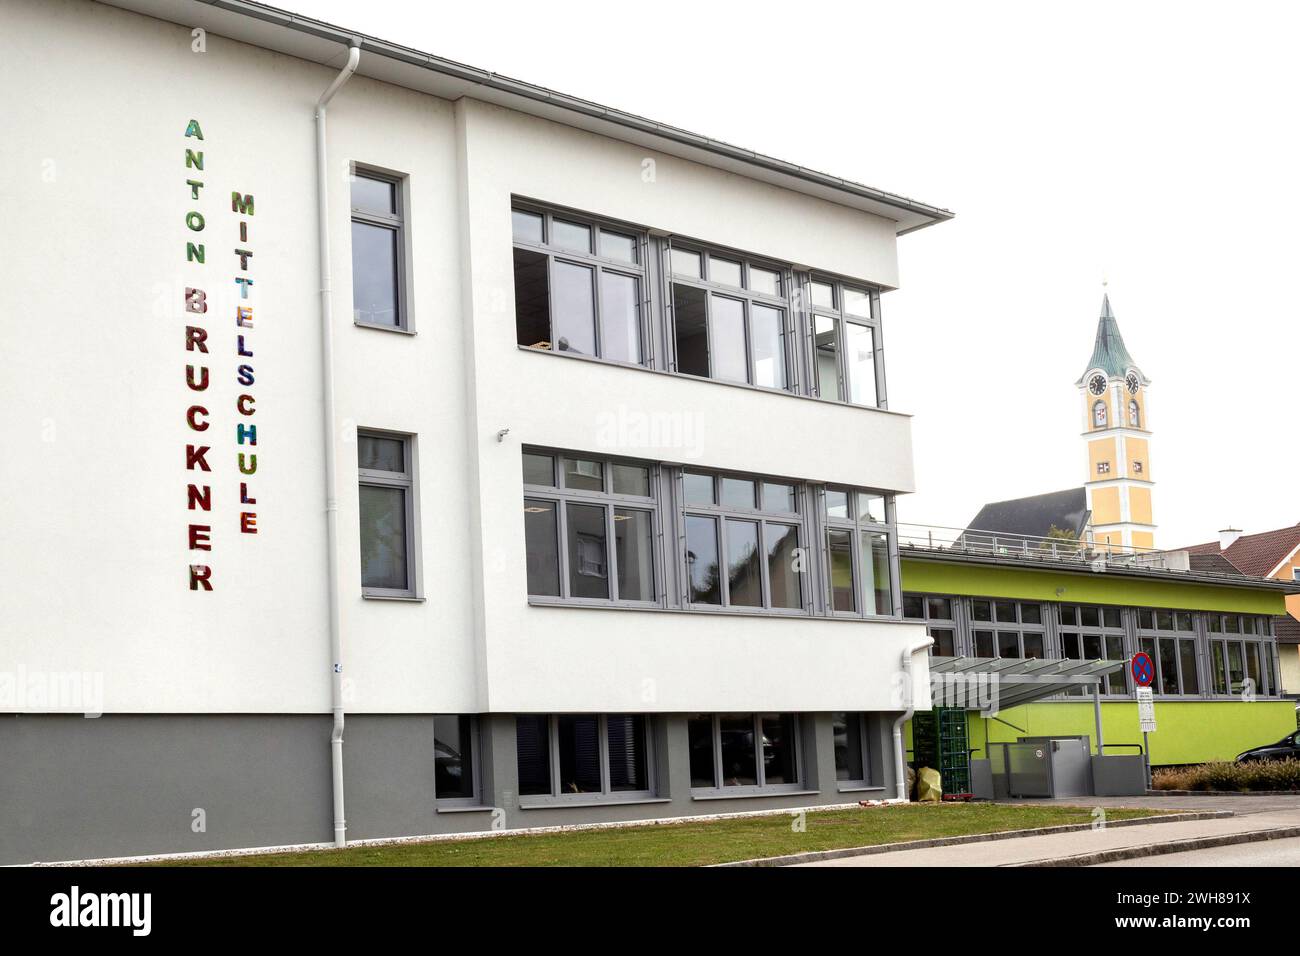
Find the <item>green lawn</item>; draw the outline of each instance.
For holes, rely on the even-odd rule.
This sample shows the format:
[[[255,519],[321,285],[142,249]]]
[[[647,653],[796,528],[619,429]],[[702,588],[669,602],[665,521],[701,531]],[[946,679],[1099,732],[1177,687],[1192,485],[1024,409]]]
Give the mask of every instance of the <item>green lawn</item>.
[[[872,845],[938,837],[1092,822],[1091,809],[1082,807],[975,804],[909,805],[807,812],[805,832],[795,831],[792,816],[783,815],[470,839],[464,840],[183,861],[180,865],[257,866],[694,866],[809,851]],[[1113,820],[1154,815],[1157,811],[1109,809],[1106,818]]]

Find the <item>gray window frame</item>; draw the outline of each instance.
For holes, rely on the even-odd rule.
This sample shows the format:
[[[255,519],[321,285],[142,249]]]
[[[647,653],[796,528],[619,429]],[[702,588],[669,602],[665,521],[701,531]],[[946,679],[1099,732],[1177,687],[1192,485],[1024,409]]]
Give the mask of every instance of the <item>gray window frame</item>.
[[[973,596],[968,599],[969,609],[971,651],[974,656],[979,656],[976,643],[976,631],[992,633],[994,659],[1002,659],[999,634],[1016,634],[1019,656],[1013,659],[1025,660],[1029,659],[1025,654],[1025,635],[1034,635],[1042,638],[1043,656],[1038,660],[1051,659],[1053,652],[1053,643],[1049,634],[1050,607],[1041,602],[1028,599]],[[998,605],[1008,603],[1015,606],[1016,621],[998,620]],[[975,602],[987,602],[990,606],[991,619],[987,621],[977,620],[975,614]],[[1039,622],[1025,622],[1022,608],[1026,606],[1035,606],[1039,608]]]
[[[1201,638],[1200,614],[1186,609],[1141,607],[1133,609],[1136,644],[1135,649],[1149,653],[1152,658],[1155,674],[1152,684],[1154,696],[1168,698],[1188,697],[1199,698],[1205,696],[1206,672],[1210,669],[1201,665],[1205,643]],[[1159,651],[1159,641],[1171,639],[1175,641],[1174,652],[1177,673],[1175,679],[1178,690],[1176,694],[1169,694],[1164,691],[1163,663]],[[1182,642],[1189,642],[1193,645],[1197,671],[1198,691],[1188,692],[1183,663]],[[1163,628],[1159,627],[1159,615],[1165,613],[1174,615],[1174,628]],[[1177,615],[1189,615],[1191,619],[1191,630],[1177,628]],[[1144,645],[1144,641],[1153,641],[1154,654]],[[1150,626],[1143,623],[1144,615],[1150,615]]]
[[[963,629],[960,623],[962,614],[963,600],[961,596],[926,592],[902,592],[899,614],[905,620],[922,621],[926,623],[927,636],[934,638],[934,630],[950,631],[952,637],[953,656],[961,656],[968,653],[963,635]],[[949,602],[952,616],[947,618],[934,616],[931,612],[930,600],[944,600]],[[916,598],[922,602],[922,617],[909,617],[906,612],[908,598]],[[930,657],[939,656],[937,642],[926,650]]]
[[[511,213],[518,211],[541,216],[543,220],[543,240],[540,244],[517,239],[511,231],[512,247],[544,255],[547,260],[548,291],[553,297],[555,286],[555,269],[557,261],[590,269],[592,278],[595,354],[570,353],[553,348],[545,350],[519,345],[531,351],[545,351],[572,358],[594,359],[616,365],[653,368],[653,338],[650,331],[653,308],[652,282],[647,263],[652,255],[647,232],[639,227],[570,210],[514,199],[511,204]],[[633,278],[637,281],[639,306],[638,327],[641,361],[637,363],[604,357],[601,276],[606,272]],[[589,227],[593,246],[587,254],[551,244],[556,218],[564,222]],[[600,256],[600,235],[602,231],[635,238],[637,263]],[[554,346],[554,326],[548,300],[548,319],[551,323],[550,342]]]
[[[397,322],[391,325],[357,319],[353,308],[354,326],[405,333],[412,332],[407,256],[406,196],[408,176],[359,164],[352,164],[351,177],[386,183],[393,187],[395,214],[384,214],[352,206],[349,195],[350,221],[388,229],[395,233],[396,281],[395,295]]]
[[[420,588],[418,513],[416,486],[416,435],[360,427],[357,431],[358,439],[365,437],[402,441],[405,472],[400,473],[358,468],[358,487],[369,486],[403,489],[405,502],[407,587],[403,589],[381,588],[361,584],[362,596],[366,598],[397,599],[418,599],[421,593]],[[360,550],[361,531],[358,524],[358,554]],[[361,509],[358,504],[358,523]]]
[[[521,808],[554,807],[569,804],[608,803],[633,803],[656,799],[658,791],[655,746],[654,715],[644,713],[618,714],[614,716],[638,716],[644,719],[644,745],[646,757],[646,779],[650,789],[633,791],[611,791],[608,728],[609,714],[569,713],[570,712],[533,715],[546,717],[550,794],[519,795]],[[598,722],[599,756],[602,788],[600,792],[560,793],[560,754],[559,719],[564,716],[595,717]]]
[[[849,725],[851,720],[855,719],[862,761],[863,777],[859,778],[839,779],[839,766],[835,765],[835,779],[838,792],[848,792],[878,788],[874,771],[874,750],[871,739],[869,713],[861,711],[831,712],[832,736],[832,749],[834,737],[833,730],[836,713],[843,713],[845,717],[846,733],[852,732]],[[835,762],[836,754],[832,752],[832,762]]]
[[[659,495],[659,465],[651,462],[530,446],[523,446],[521,453],[521,467],[523,454],[545,455],[552,458],[555,486],[524,484],[522,497],[554,501],[556,505],[556,521],[561,595],[527,595],[529,602],[538,603],[607,607],[656,608],[665,606],[665,577],[662,565],[662,519]],[[569,503],[604,507],[610,598],[574,597],[570,595],[570,556],[568,552],[568,507]],[[627,600],[618,596],[618,571],[614,511],[621,508],[650,512],[651,519],[651,567],[654,577],[654,600]],[[564,487],[564,472],[561,462],[564,458],[595,461],[602,463],[602,492]],[[621,464],[648,469],[651,497],[642,497],[613,493],[613,466]]]
[[[797,358],[792,347],[798,331],[789,291],[793,284],[793,276],[788,267],[774,264],[757,257],[711,245],[670,238],[663,246],[663,272],[667,289],[667,329],[666,340],[670,353],[669,368],[676,374],[777,392],[798,393],[798,377],[793,373]],[[678,284],[702,290],[706,297],[706,338],[711,373],[705,377],[679,371],[676,350],[676,305],[673,287]],[[715,296],[741,301],[743,314],[746,382],[739,382],[719,378],[713,374],[713,301]],[[757,384],[754,350],[753,308],[755,304],[778,309],[782,315],[782,347],[786,384],[782,387]],[[742,286],[737,287],[711,279],[711,265],[714,258],[740,264]],[[753,290],[750,275],[753,268],[776,273],[780,276],[782,295],[774,296]],[[675,249],[700,255],[701,274],[696,276],[674,273],[672,266],[672,254]]]
[[[687,719],[710,717],[712,721],[713,767],[714,787],[690,787],[690,793],[693,799],[727,796],[745,797],[800,792],[806,788],[806,772],[802,734],[802,721],[800,713],[788,711],[778,712],[770,711],[748,712],[733,712],[691,713]],[[722,760],[721,719],[724,715],[736,717],[747,716],[752,719],[754,730],[756,784],[752,786],[725,786],[721,781]],[[789,714],[793,719],[793,730],[791,742],[794,749],[796,782],[767,785],[762,750],[762,716],[766,713],[775,713],[779,716]]]
[[[896,525],[893,516],[893,495],[878,490],[838,485],[817,485],[815,492],[819,525],[818,532],[820,565],[824,579],[823,596],[827,615],[839,618],[862,618],[880,620],[901,618],[901,586]],[[886,542],[886,563],[889,575],[891,609],[889,613],[867,612],[867,584],[863,575],[861,550],[863,535],[884,533]],[[835,611],[828,533],[832,530],[851,531],[855,611]],[[886,517],[883,523],[865,520],[858,516],[858,494],[881,498]],[[830,517],[825,494],[830,490],[847,492],[850,518]],[[874,590],[872,588],[870,606],[875,607]]]
[[[1099,635],[1104,649],[1108,647],[1110,638],[1119,638],[1124,660],[1131,659],[1135,644],[1129,632],[1132,614],[1125,606],[1066,602],[1055,602],[1047,607],[1053,623],[1048,652],[1059,659],[1067,659],[1064,650],[1064,641],[1071,637],[1077,640],[1081,656],[1083,652],[1083,637],[1090,635]],[[1117,677],[1112,674],[1103,676],[1099,688],[1100,696],[1117,699],[1129,699],[1134,695],[1129,685],[1130,677],[1125,673],[1122,677],[1124,691],[1112,689]],[[1098,625],[1085,625],[1082,617],[1084,609],[1095,609],[1098,613]],[[1119,615],[1119,625],[1105,624],[1107,610],[1116,611]],[[1067,623],[1063,612],[1067,607],[1075,610],[1075,624]],[[1077,689],[1063,696],[1087,696],[1090,692],[1083,689]]]
[[[811,615],[810,586],[807,570],[799,572],[800,608],[772,607],[770,573],[767,558],[768,524],[798,527],[799,547],[807,555],[809,535],[807,520],[807,498],[800,482],[745,473],[720,472],[709,469],[682,468],[677,471],[674,481],[678,490],[681,547],[678,549],[682,564],[682,606],[686,609],[722,613],[756,613],[798,617]],[[731,604],[727,563],[727,519],[758,523],[759,557],[762,598],[763,604],[756,606]],[[717,535],[721,604],[691,603],[685,524],[687,516],[702,516],[714,519]],[[761,508],[746,509],[721,504],[722,481],[727,478],[749,481],[755,485],[756,501],[761,500],[762,485],[767,482],[789,485],[795,489],[798,512],[767,511]],[[685,476],[689,474],[709,477],[713,483],[713,505],[687,504],[684,491]]]
[[[1252,647],[1256,648],[1260,679],[1255,689],[1256,696],[1274,698],[1281,695],[1281,676],[1276,652],[1277,644],[1273,629],[1273,621],[1270,617],[1246,613],[1206,612],[1204,621],[1209,648],[1206,670],[1210,673],[1205,694],[1221,699],[1239,699],[1242,692],[1232,692],[1229,645],[1238,643],[1243,655],[1243,672],[1246,678],[1250,678],[1249,655]],[[1222,675],[1227,693],[1222,695],[1214,690],[1214,644],[1222,645],[1224,670]],[[1230,633],[1226,628],[1227,619],[1237,619],[1238,630]],[[1246,631],[1244,624],[1250,621],[1252,630]],[[1218,628],[1212,626],[1217,620]]]
[[[807,317],[808,369],[809,394],[817,398],[857,407],[887,409],[888,403],[886,390],[880,312],[879,288],[874,285],[812,271],[805,276],[802,297]],[[873,365],[875,404],[866,404],[852,401],[846,348],[848,324],[868,328],[873,340]],[[841,398],[836,399],[823,396],[817,370],[815,332],[816,319],[819,315],[834,319],[837,339],[837,369],[838,387]],[[870,316],[859,316],[848,313],[844,307],[845,289],[867,294]],[[830,306],[814,304],[811,289],[813,283],[831,286],[834,305]]]
[[[471,775],[472,792],[470,797],[439,797],[436,791],[436,772],[434,777],[435,795],[435,804],[437,808],[477,807],[483,806],[483,796],[481,766],[482,762],[482,741],[478,716],[470,714],[437,714],[433,717],[455,717],[470,722],[470,754],[472,762]]]

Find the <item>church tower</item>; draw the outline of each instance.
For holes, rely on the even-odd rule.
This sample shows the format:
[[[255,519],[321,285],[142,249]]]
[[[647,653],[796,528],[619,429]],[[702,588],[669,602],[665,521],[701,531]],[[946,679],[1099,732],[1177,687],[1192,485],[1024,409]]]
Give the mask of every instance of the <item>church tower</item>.
[[[1149,382],[1128,353],[1106,293],[1103,298],[1094,349],[1086,371],[1076,384],[1080,391],[1087,451],[1087,475],[1085,486],[1095,545],[1108,545],[1153,549],[1155,526],[1152,513],[1152,478],[1149,454],[1148,389]]]

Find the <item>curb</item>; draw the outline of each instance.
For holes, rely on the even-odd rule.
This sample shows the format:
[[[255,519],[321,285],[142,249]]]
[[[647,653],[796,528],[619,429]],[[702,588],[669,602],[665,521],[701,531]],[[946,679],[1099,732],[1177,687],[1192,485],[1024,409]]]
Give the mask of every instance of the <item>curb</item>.
[[[1289,838],[1300,837],[1300,826],[1284,827],[1215,836],[1199,837],[1135,847],[1119,848],[1091,853],[1004,865],[1011,867],[1085,867],[1112,862],[1171,854],[1196,850]]]
[[[1300,790],[1247,791],[1165,790],[1147,790],[1146,797],[1161,797],[1165,796],[1180,797],[1188,796],[1209,797],[1259,797],[1282,796],[1295,796],[1300,795]]]
[[[743,867],[778,867],[850,857],[876,855],[899,851],[987,842],[1083,831],[1095,828],[1092,822],[977,834],[973,834],[880,844],[853,848],[834,849],[714,864],[714,868]],[[1231,811],[1217,810],[1169,814],[1121,820],[1106,824],[1106,828],[1229,818],[1236,815]]]

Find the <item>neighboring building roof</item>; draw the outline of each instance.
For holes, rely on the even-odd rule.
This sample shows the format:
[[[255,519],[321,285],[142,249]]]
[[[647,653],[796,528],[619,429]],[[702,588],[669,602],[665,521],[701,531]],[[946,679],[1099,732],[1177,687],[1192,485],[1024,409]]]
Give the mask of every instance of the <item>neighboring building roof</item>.
[[[1136,365],[1125,345],[1109,301],[1108,294],[1104,293],[1093,353],[1086,369],[1076,384],[1082,383],[1091,370],[1100,369],[1113,378],[1123,378],[1129,369],[1136,369]]]
[[[1289,615],[1281,615],[1274,621],[1274,630],[1279,644],[1295,645],[1300,644],[1300,622]]]
[[[1046,537],[1053,527],[1078,537],[1082,535],[1089,517],[1085,489],[1080,487],[1056,492],[985,504],[967,526],[967,532],[978,531],[1032,537]]]
[[[1196,571],[1223,574],[1243,574],[1240,570],[1221,554],[1215,554],[1189,553],[1189,566],[1191,570]]]
[[[761,154],[646,118],[332,25],[315,19],[246,0],[100,0],[108,4],[258,46],[338,69],[349,44],[358,40],[362,54],[357,74],[452,100],[467,96],[647,147],[879,215],[895,222],[898,236],[954,217],[951,211]]]
[[[1244,575],[1267,576],[1300,545],[1300,524],[1265,532],[1239,536],[1235,542],[1226,549],[1221,549],[1218,541],[1181,548],[1193,556],[1219,555]]]

